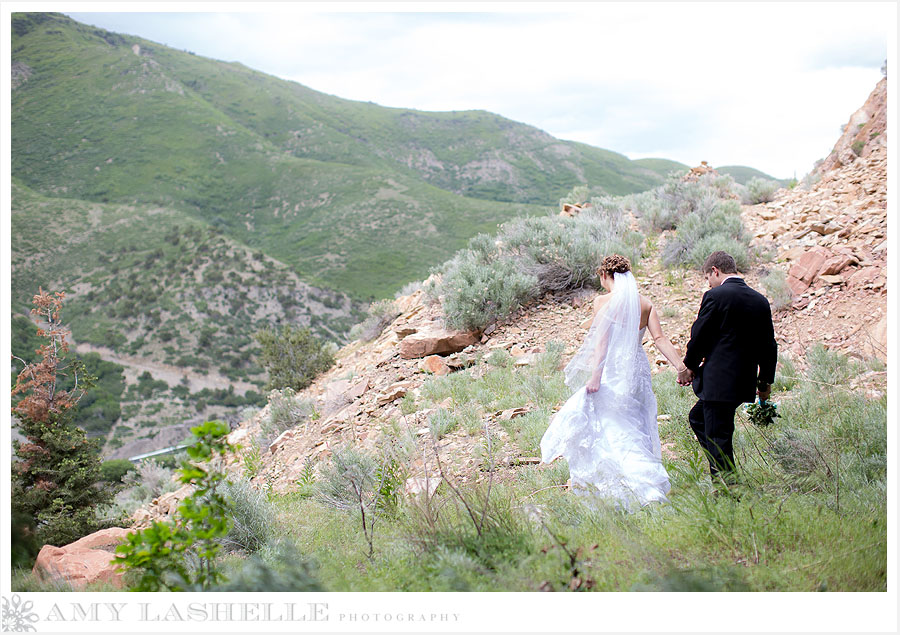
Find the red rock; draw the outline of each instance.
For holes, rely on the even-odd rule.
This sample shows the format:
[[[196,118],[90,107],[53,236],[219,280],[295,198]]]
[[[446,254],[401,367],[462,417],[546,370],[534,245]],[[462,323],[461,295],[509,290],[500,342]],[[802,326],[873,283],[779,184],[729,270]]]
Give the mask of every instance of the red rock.
[[[367,390],[369,386],[368,378],[363,380],[354,384],[343,394],[344,398],[350,401],[354,401],[363,395]]]
[[[108,551],[114,551],[116,546],[126,540],[127,535],[133,532],[133,530],[124,528],[114,527],[101,530],[80,539],[67,546],[74,547],[92,549],[102,549]]]
[[[407,392],[415,386],[415,382],[408,381],[406,382],[398,382],[392,385],[383,393],[377,397],[376,402],[377,404],[382,405],[403,397],[407,394]]]
[[[787,277],[787,283],[793,295],[797,296],[803,293],[809,287],[809,283],[802,280],[794,276],[789,274]]]
[[[411,359],[425,357],[429,355],[447,354],[460,351],[471,345],[476,344],[479,340],[479,334],[475,332],[449,331],[438,329],[432,329],[417,332],[403,339],[400,344],[400,356],[404,359]]]
[[[823,265],[818,275],[837,275],[847,267],[858,262],[856,258],[852,256],[839,254],[828,259],[826,261]]]
[[[829,257],[834,256],[831,252],[824,248],[820,247],[815,247],[799,257],[796,262],[789,270],[789,275],[807,284],[811,284]]]
[[[89,584],[100,582],[107,582],[121,589],[125,585],[122,579],[123,571],[118,565],[112,563],[116,546],[125,541],[127,535],[134,530],[119,528],[110,528],[92,534],[63,547],[45,545],[41,548],[32,571],[33,575],[40,580],[64,580],[79,589]]]
[[[522,416],[526,414],[530,411],[528,407],[519,407],[511,409],[497,412],[495,415],[499,420],[510,420],[517,417]]]
[[[446,375],[450,373],[451,369],[441,356],[431,355],[422,360],[420,367],[425,371],[438,376]]]
[[[402,339],[417,332],[418,331],[418,327],[407,324],[403,324],[398,326],[393,329],[398,338]]]
[[[268,447],[269,451],[274,454],[276,452],[288,441],[294,438],[297,432],[296,428],[292,428],[282,432],[276,439],[272,441]]]
[[[851,288],[856,287],[861,287],[874,281],[880,273],[880,269],[878,267],[870,266],[862,267],[848,276],[845,280],[846,285]]]

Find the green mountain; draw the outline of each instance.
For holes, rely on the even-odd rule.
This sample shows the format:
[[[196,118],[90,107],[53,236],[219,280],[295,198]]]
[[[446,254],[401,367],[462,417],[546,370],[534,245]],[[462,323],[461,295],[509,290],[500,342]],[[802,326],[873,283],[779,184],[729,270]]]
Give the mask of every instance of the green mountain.
[[[320,338],[341,342],[352,325],[364,318],[357,304],[344,294],[307,285],[289,267],[225,235],[221,230],[180,210],[162,207],[91,202],[43,196],[13,178],[11,287],[13,308],[12,353],[26,360],[33,359],[35,325],[25,317],[37,288],[68,291],[62,312],[78,354],[88,360],[92,354],[125,367],[124,377],[128,387],[114,401],[93,390],[83,408],[86,416],[104,408],[82,424],[91,435],[105,435],[109,452],[124,444],[133,445],[155,437],[159,428],[175,426],[194,417],[232,417],[244,406],[265,404],[261,395],[266,376],[257,362],[259,347],[252,336],[257,330],[282,323],[309,326]],[[111,415],[113,403],[122,410]],[[92,366],[102,370],[99,359]]]
[[[678,172],[682,173],[687,172],[690,168],[685,164],[666,159],[649,158],[645,159],[633,160],[634,164],[653,171],[664,178],[672,172]]]
[[[516,216],[546,214],[577,184],[619,195],[660,185],[669,171],[686,167],[666,160],[631,161],[617,153],[554,138],[540,130],[482,111],[430,113],[341,99],[231,63],[212,60],[143,40],[87,26],[55,13],[15,13],[11,19],[12,270],[13,350],[24,356],[31,350],[27,313],[38,287],[68,293],[63,311],[80,355],[98,355],[124,371],[109,372],[112,398],[99,400],[91,434],[106,435],[106,450],[135,453],[178,440],[185,421],[198,417],[235,416],[242,406],[260,404],[264,373],[257,363],[256,329],[281,323],[309,326],[318,336],[341,343],[352,325],[363,318],[363,301],[390,296],[405,283],[421,279],[474,236]]]
[[[732,176],[737,183],[744,185],[752,179],[755,178],[778,182],[780,185],[785,186],[790,182],[790,179],[777,179],[763,172],[753,168],[745,166],[725,166],[715,168],[717,172]]]
[[[644,190],[663,181],[660,172],[613,152],[556,139],[535,128],[482,111],[430,113],[344,100],[231,63],[204,58],[134,37],[115,34],[76,22],[60,14],[33,13],[12,15],[12,172],[24,185],[43,195],[95,202],[160,206],[179,210],[222,229],[223,233],[288,265],[310,284],[334,288],[359,299],[385,297],[410,280],[421,279],[474,235],[516,215],[542,214],[575,185],[589,183],[615,195]]]

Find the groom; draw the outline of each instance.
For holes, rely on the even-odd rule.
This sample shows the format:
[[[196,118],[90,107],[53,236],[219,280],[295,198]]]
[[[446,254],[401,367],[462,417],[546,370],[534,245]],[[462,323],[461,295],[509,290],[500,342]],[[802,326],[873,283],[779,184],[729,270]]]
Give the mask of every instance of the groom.
[[[769,302],[763,295],[752,289],[738,275],[733,257],[723,251],[716,251],[707,258],[702,269],[710,288],[703,296],[697,318],[693,324],[684,359],[685,369],[678,376],[678,383],[683,386],[691,384],[699,400],[689,413],[689,422],[709,461],[711,474],[715,484],[717,476],[733,482],[735,464],[732,443],[735,410],[740,403],[754,401],[757,394],[764,400],[769,397],[774,379],[777,356],[777,347]]]

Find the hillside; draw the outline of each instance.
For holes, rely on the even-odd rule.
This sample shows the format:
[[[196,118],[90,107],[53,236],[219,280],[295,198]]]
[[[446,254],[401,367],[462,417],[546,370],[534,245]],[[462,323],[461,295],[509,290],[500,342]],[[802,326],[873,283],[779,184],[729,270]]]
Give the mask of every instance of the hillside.
[[[777,182],[783,186],[787,186],[790,180],[788,179],[777,179],[759,170],[745,166],[723,166],[714,168],[721,174],[726,174],[732,176],[736,182],[742,185],[746,185],[751,179],[755,178]]]
[[[344,100],[231,63],[207,59],[136,38],[85,26],[58,14],[17,14],[13,15],[12,174],[25,185],[46,196],[124,204],[145,204],[176,208],[217,226],[228,236],[285,263],[310,284],[330,287],[360,299],[385,298],[405,283],[426,276],[428,263],[443,261],[472,236],[516,215],[541,213],[576,185],[589,182],[613,194],[641,191],[662,182],[662,174],[616,153],[556,139],[539,130],[482,111],[429,113]]]
[[[481,378],[500,365],[526,376],[538,364],[537,382],[547,383],[549,392],[559,391],[557,368],[539,360],[550,351],[561,368],[586,334],[594,291],[587,289],[544,297],[491,326],[465,348],[438,361],[408,354],[403,341],[442,330],[443,316],[440,303],[419,291],[395,301],[399,315],[373,342],[353,341],[338,352],[336,366],[297,397],[313,405],[319,418],[285,431],[277,440],[266,438],[260,426],[270,415],[270,405],[243,423],[233,435],[235,440],[265,442],[262,467],[253,481],[290,492],[308,460],[325,460],[335,448],[348,444],[373,449],[384,437],[408,431],[421,438],[434,428],[434,415],[442,410],[475,427],[461,426],[435,446],[447,463],[477,479],[481,422],[493,429],[499,444],[499,469],[515,472],[522,456],[531,457],[557,403],[546,403],[540,393],[492,394],[496,411],[475,410],[454,386]],[[785,273],[792,297],[785,307],[773,309],[780,354],[803,369],[810,346],[819,341],[828,349],[866,360],[886,360],[886,241],[887,201],[886,142],[885,134],[858,159],[826,174],[810,188],[780,189],[771,203],[742,207],[742,220],[754,237],[752,243],[760,252],[773,254],[772,264],[762,262],[742,274],[753,288],[766,290],[765,281],[773,270]],[[664,231],[658,239],[648,239],[646,257],[637,272],[639,287],[660,310],[663,328],[679,350],[683,350],[706,284],[699,270],[665,270],[658,257],[673,233]],[[654,372],[662,370],[666,360],[644,341]],[[884,397],[884,373],[874,372],[867,377],[878,386],[874,398]],[[231,465],[240,473],[242,460],[236,455]],[[413,472],[422,477],[425,466],[419,461]],[[490,360],[499,353],[505,361]]]
[[[235,417],[242,406],[258,403],[266,374],[257,364],[258,347],[252,336],[260,328],[285,323],[308,327],[321,338],[341,343],[348,328],[363,317],[359,305],[341,293],[315,288],[301,281],[288,267],[223,235],[221,231],[179,210],[141,205],[102,204],[41,196],[13,179],[11,227],[14,237],[11,262],[11,292],[16,328],[11,342],[13,354],[29,360],[34,347],[34,326],[27,318],[31,296],[40,288],[69,291],[63,312],[79,354],[99,353],[103,359],[123,365],[126,389],[120,396],[122,419],[116,427],[108,421],[88,429],[108,436],[108,450],[141,437],[155,439],[160,428],[177,425],[182,439],[187,431],[186,422],[203,417]],[[154,449],[167,444],[157,439]]]
[[[397,297],[383,332],[345,345],[337,353],[337,363],[299,394],[273,390],[264,409],[248,414],[227,438],[234,446],[223,466],[233,484],[231,518],[242,523],[242,536],[216,564],[240,587],[291,589],[313,581],[330,591],[886,591],[888,573],[886,287],[887,169],[885,131],[879,141],[815,180],[778,191],[770,203],[740,206],[730,180],[703,166],[640,199],[599,197],[546,219],[526,218],[515,224],[518,230],[573,226],[576,220],[618,222],[641,241],[631,259],[640,290],[657,307],[665,333],[682,352],[707,284],[699,270],[666,260],[669,245],[684,240],[694,212],[658,223],[672,209],[704,201],[738,237],[731,244],[753,249],[742,274],[750,286],[766,292],[772,305],[779,356],[773,392],[779,417],[763,426],[742,408],[736,413],[734,442],[738,483],[712,484],[687,416],[696,399],[647,340],[644,344],[651,368],[663,462],[672,486],[668,499],[625,514],[619,506],[585,503],[571,488],[566,460],[541,463],[539,444],[551,418],[568,396],[561,370],[587,334],[596,290],[582,282],[536,297],[469,333],[447,329],[449,289],[441,286],[454,271],[440,266],[419,291]],[[177,506],[192,490],[186,485],[149,494],[135,486],[118,502],[131,513],[132,529],[147,527],[153,519],[178,520]],[[559,273],[570,261],[556,255],[578,251],[574,241],[562,241],[557,252],[530,240],[539,257]],[[503,234],[472,241],[482,254],[517,247]],[[160,467],[145,466],[158,480]]]

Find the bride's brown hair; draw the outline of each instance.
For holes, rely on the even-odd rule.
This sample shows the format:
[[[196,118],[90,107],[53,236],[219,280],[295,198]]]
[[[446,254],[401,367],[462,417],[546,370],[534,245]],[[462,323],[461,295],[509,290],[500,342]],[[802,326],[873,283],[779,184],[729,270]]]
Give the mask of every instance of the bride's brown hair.
[[[605,257],[602,261],[596,273],[610,277],[613,277],[615,273],[625,273],[631,270],[631,266],[629,261],[626,257],[616,254]]]

